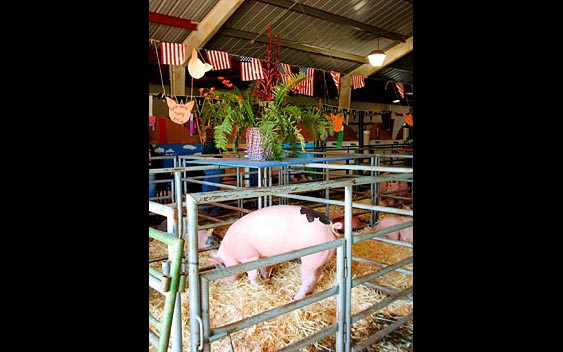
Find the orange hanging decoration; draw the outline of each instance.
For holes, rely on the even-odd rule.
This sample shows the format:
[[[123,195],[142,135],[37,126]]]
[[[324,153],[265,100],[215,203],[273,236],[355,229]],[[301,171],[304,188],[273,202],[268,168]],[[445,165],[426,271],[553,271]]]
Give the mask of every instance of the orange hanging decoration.
[[[343,122],[344,118],[342,114],[335,114],[331,112],[329,116],[329,118],[333,121],[334,131],[335,132],[340,132],[343,128]]]
[[[413,125],[413,117],[411,113],[404,113],[404,120],[407,124],[408,125],[412,127]]]

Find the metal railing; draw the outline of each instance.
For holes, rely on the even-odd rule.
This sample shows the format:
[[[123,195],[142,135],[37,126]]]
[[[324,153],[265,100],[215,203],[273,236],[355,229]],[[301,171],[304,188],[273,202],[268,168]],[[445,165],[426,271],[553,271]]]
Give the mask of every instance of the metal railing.
[[[397,214],[412,216],[412,210],[381,206],[374,200],[371,204],[353,203],[353,188],[360,186],[371,186],[391,180],[412,182],[412,168],[371,165],[361,165],[321,164],[313,163],[302,166],[323,170],[326,180],[311,183],[274,185],[268,188],[256,188],[236,187],[232,189],[208,192],[185,193],[176,187],[176,199],[186,199],[168,206],[149,201],[149,210],[156,211],[171,218],[176,225],[173,230],[178,238],[187,240],[187,278],[189,282],[189,310],[190,350],[210,351],[210,343],[224,338],[237,331],[332,296],[336,296],[337,306],[336,315],[340,320],[334,324],[316,332],[305,338],[285,346],[281,351],[296,351],[305,346],[332,334],[336,334],[336,351],[355,351],[374,343],[412,319],[412,314],[402,318],[366,339],[353,344],[350,338],[350,328],[352,324],[400,299],[412,296],[412,287],[398,292],[388,288],[377,286],[369,281],[393,271],[413,275],[404,266],[412,263],[412,257],[397,263],[381,263],[370,261],[383,269],[373,273],[352,279],[351,269],[352,260],[367,261],[370,260],[352,255],[352,244],[362,241],[372,239],[406,247],[410,244],[384,238],[385,234],[412,225],[412,221],[386,229],[366,234],[352,236],[352,209],[363,209],[374,213],[380,211]],[[198,205],[204,203],[217,203],[263,196],[273,196],[286,199],[305,200],[327,205],[338,205],[344,207],[344,237],[331,242],[226,268],[202,272],[199,265],[197,240],[198,222]],[[254,269],[282,262],[327,249],[336,247],[337,279],[334,286],[324,291],[314,293],[300,300],[283,305],[227,325],[210,328],[209,305],[209,281]],[[358,285],[370,286],[390,295],[385,300],[355,315],[350,314],[351,296],[351,289]],[[331,199],[328,193],[326,197],[315,197],[299,194],[308,191],[325,191],[343,189],[344,201]],[[165,171],[173,173],[175,184],[182,184],[184,172],[198,170],[209,166],[192,166],[169,169]],[[332,171],[339,170],[350,172],[360,171],[369,174],[331,180]],[[171,347],[172,351],[181,351],[181,333],[177,333]],[[180,315],[181,304],[176,304],[175,314]],[[377,174],[384,171],[394,171],[394,173],[383,176]],[[377,155],[370,156],[375,164]]]
[[[149,313],[149,340],[154,346],[158,346],[158,352],[167,352],[173,324],[176,321],[176,337],[181,329],[181,306],[179,290],[185,286],[185,274],[183,276],[182,263],[184,240],[168,233],[163,232],[149,227],[149,238],[163,243],[167,245],[170,258],[162,263],[162,272],[149,265],[149,286],[165,296],[165,302],[161,318],[160,320]],[[178,350],[181,350],[181,339],[172,345]],[[151,329],[151,324],[157,331]]]

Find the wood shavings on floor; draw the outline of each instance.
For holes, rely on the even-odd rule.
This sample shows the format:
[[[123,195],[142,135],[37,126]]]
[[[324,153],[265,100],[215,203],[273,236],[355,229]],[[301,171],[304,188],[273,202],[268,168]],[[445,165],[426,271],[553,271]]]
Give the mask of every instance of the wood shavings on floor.
[[[301,285],[300,263],[296,260],[274,265],[270,279],[262,280],[254,286],[245,275],[233,284],[224,285],[217,281],[212,281],[209,286],[210,308],[210,322],[212,327],[222,326],[290,302]],[[242,330],[211,344],[211,352],[230,351],[229,345],[231,342],[236,352],[251,351],[275,351],[294,341],[298,340],[334,323],[336,319],[336,297],[330,297],[324,300]],[[392,321],[412,312],[412,300],[399,300],[374,314],[353,324],[351,336],[353,340],[363,339],[374,333]],[[398,246],[374,240],[367,240],[354,244],[352,254],[388,264],[392,264],[412,255],[412,248]],[[412,320],[371,347],[367,351],[412,351]],[[362,285],[352,288],[352,314],[359,312],[384,299],[386,295],[381,291]],[[390,272],[373,281],[382,286],[399,290],[412,286],[412,276],[397,272]],[[334,257],[324,265],[322,273],[314,292],[318,292],[333,287],[335,283],[336,261]],[[183,345],[185,350],[189,350],[189,292],[182,292]],[[329,336],[301,350],[310,352],[335,350],[335,336]],[[149,312],[157,317],[164,306],[164,297],[152,289]],[[379,266],[354,261],[352,267],[353,276],[358,276],[379,270]],[[200,254],[200,265],[206,265],[207,251]],[[361,231],[374,231],[368,228]]]

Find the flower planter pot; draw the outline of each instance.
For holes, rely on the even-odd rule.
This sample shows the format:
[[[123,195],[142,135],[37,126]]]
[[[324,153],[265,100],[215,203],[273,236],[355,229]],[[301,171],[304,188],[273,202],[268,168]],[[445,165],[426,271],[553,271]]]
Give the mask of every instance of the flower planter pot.
[[[262,145],[262,137],[261,139],[259,128],[255,127],[251,127],[246,129],[246,155],[249,160],[263,161],[268,160],[271,156],[271,151],[268,147],[265,151]]]

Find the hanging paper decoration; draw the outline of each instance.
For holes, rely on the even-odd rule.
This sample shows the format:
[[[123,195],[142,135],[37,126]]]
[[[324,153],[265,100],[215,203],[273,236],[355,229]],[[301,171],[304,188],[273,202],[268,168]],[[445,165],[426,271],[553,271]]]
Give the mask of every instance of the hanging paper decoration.
[[[333,106],[332,109],[332,113],[335,114],[338,112],[338,107],[337,106]]]
[[[412,127],[413,125],[413,117],[411,113],[405,113],[404,116],[404,120],[406,124]]]
[[[195,99],[197,107],[198,112],[201,112],[203,108],[203,106],[205,99],[203,96],[197,96],[199,97],[195,97]]]
[[[355,122],[356,119],[356,110],[351,110],[352,114],[352,117]]]
[[[339,132],[343,130],[343,122],[344,118],[342,114],[338,114],[330,113],[329,117],[333,122],[333,127],[334,132]]]
[[[371,122],[372,120],[374,115],[373,111],[369,111],[369,118]]]
[[[168,97],[166,97],[167,104],[169,109],[169,113],[170,119],[174,122],[179,124],[183,124],[187,122],[191,117],[191,111],[194,105],[195,101],[193,100],[185,104],[178,103],[174,100]]]
[[[343,147],[342,146],[344,131],[345,130],[342,130],[338,133],[336,147],[339,148]]]
[[[190,135],[191,136],[193,136],[194,132],[194,120],[193,115],[194,117],[193,113],[190,113],[189,129]]]
[[[149,127],[151,127],[151,130],[154,131],[155,131],[156,127],[156,117],[154,116],[149,116]]]
[[[197,56],[198,52],[196,48],[193,48],[191,57],[188,63],[188,71],[193,78],[198,79],[202,77],[206,72],[211,70],[213,66],[207,63],[203,63]]]

